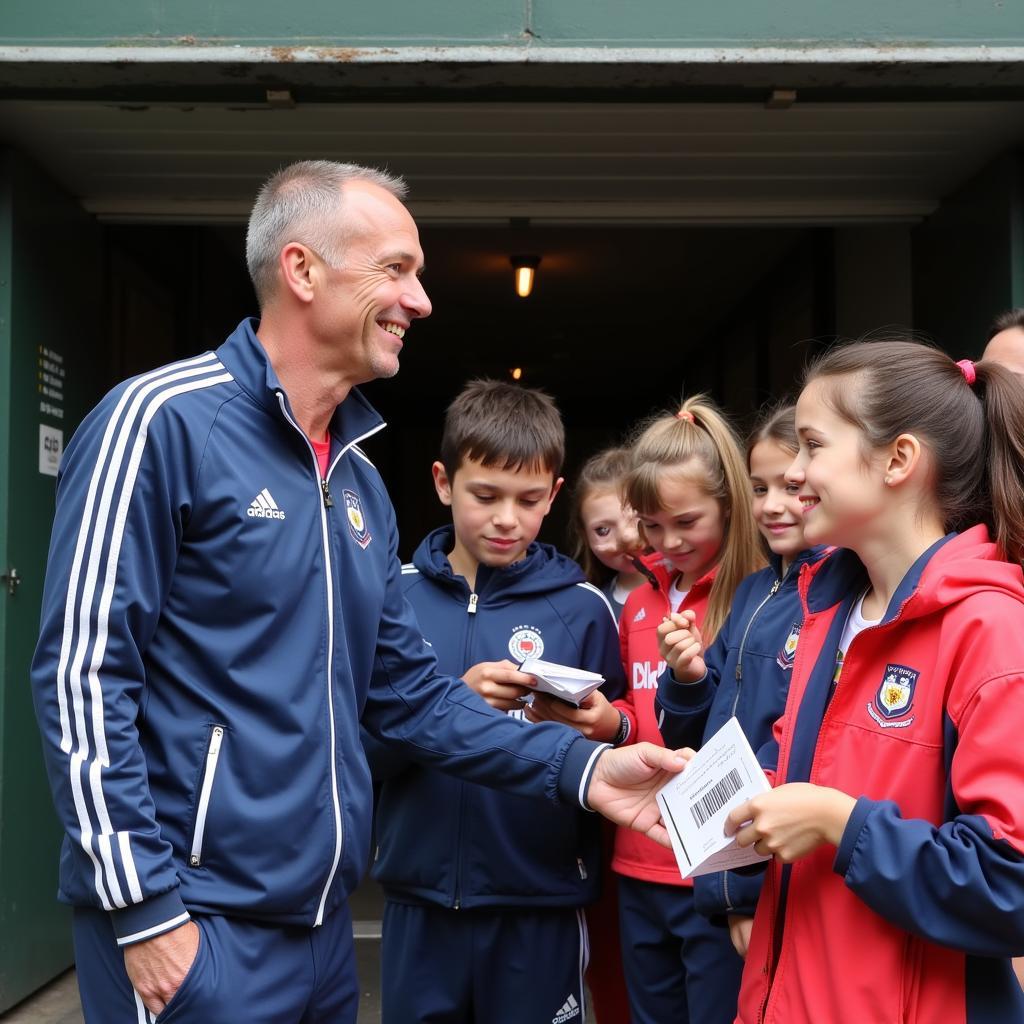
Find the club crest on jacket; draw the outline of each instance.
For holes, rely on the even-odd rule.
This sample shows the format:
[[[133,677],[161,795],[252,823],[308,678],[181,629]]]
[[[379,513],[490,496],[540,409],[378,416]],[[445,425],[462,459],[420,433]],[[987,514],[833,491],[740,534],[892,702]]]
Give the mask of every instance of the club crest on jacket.
[[[518,662],[531,658],[542,658],[544,650],[544,644],[539,630],[526,626],[517,626],[509,640],[508,649],[512,658]]]
[[[883,728],[900,728],[908,726],[914,721],[913,716],[906,717],[912,706],[914,693],[919,674],[917,670],[902,665],[888,664],[874,698],[867,706],[867,710],[874,721]]]
[[[785,670],[791,669],[794,663],[801,626],[801,622],[796,622],[792,626],[788,636],[783,647],[777,656],[776,660],[779,667]]]
[[[372,539],[366,524],[359,497],[355,492],[345,488],[343,492],[344,501],[350,532],[353,538],[364,551]]]

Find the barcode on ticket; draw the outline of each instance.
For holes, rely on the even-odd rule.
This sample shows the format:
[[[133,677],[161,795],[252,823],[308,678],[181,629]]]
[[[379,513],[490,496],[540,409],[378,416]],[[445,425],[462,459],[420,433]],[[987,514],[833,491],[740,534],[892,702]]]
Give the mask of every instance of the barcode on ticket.
[[[715,786],[698,800],[692,804],[690,809],[697,826],[700,827],[727,803],[742,787],[740,775],[736,769],[731,769]]]

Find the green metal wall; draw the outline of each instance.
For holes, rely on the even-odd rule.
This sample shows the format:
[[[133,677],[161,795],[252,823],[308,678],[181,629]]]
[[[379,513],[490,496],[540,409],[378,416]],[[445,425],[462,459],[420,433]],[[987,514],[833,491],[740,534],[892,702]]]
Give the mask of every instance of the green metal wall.
[[[115,0],[74,3],[63,0],[40,0],[34,3],[5,3],[0,29],[0,45],[57,46],[161,45],[207,43],[252,45],[393,46],[481,45],[681,47],[887,43],[1009,46],[1024,42],[1024,4],[1017,0],[869,0],[846,2],[805,0],[647,0],[633,4],[610,0],[450,0],[435,5],[412,2],[372,4],[358,0],[313,0],[287,5],[249,0],[138,0],[128,4]]]
[[[0,572],[15,567],[22,581],[12,595],[0,584],[0,1012],[17,1002],[72,963],[68,909],[57,904],[57,873],[61,831],[52,807],[31,700],[29,667],[35,644],[56,479],[39,471],[40,423],[63,428],[65,444],[83,412],[83,401],[94,393],[99,286],[99,230],[80,208],[29,162],[10,151],[0,150],[0,511]],[[40,410],[44,349],[58,354],[65,372],[61,418],[56,418]]]
[[[979,355],[987,340],[987,330],[996,313],[1024,304],[1024,156],[1008,155],[996,160],[945,200],[937,211],[913,231],[914,326],[932,336],[945,350],[963,357]]]

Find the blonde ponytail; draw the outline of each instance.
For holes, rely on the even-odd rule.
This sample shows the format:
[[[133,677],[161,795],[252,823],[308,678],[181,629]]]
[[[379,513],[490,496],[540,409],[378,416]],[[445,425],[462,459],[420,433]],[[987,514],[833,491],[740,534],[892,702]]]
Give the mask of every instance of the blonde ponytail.
[[[706,471],[700,483],[704,491],[719,502],[724,518],[724,536],[716,577],[711,590],[708,608],[701,630],[706,643],[712,642],[728,615],[735,591],[742,579],[765,565],[762,541],[752,514],[748,470],[738,437],[727,419],[705,395],[697,395],[685,401],[677,412],[661,414],[643,423],[632,447],[631,469],[624,482],[625,499],[640,515],[651,515],[660,510],[658,479],[665,472],[696,458]]]

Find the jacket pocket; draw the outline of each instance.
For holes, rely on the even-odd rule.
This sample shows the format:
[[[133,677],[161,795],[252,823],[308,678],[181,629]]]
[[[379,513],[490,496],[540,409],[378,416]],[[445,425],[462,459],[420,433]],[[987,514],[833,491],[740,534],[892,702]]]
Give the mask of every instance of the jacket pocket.
[[[189,866],[198,867],[202,864],[203,848],[209,805],[221,750],[226,730],[223,725],[213,725],[210,732],[205,763],[197,806],[189,856]]]

